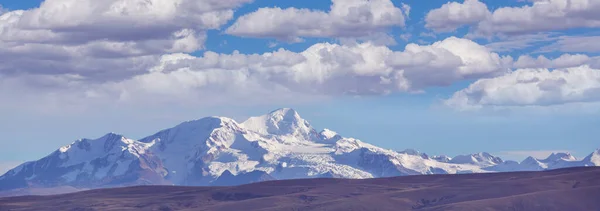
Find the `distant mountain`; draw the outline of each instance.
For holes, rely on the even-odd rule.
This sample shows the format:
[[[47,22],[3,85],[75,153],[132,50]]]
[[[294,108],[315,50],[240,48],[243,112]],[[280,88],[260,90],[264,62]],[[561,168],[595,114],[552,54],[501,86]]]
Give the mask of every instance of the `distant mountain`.
[[[227,186],[272,180],[307,178],[366,178],[432,174],[446,174],[515,171],[533,171],[578,166],[600,166],[600,156],[598,150],[579,162],[568,154],[554,154],[546,159],[540,160],[530,157],[522,162],[506,161],[486,153],[458,156],[451,158],[444,156],[431,156],[414,150],[396,151],[384,149],[353,138],[346,138],[327,128],[318,132],[294,110],[285,108],[277,110],[263,116],[253,117],[242,123],[223,117],[209,117],[184,123],[139,140],[134,140],[112,133],[94,140],[81,139],[59,149],[39,160],[22,164],[0,177],[0,191],[13,193],[28,192],[18,190],[31,189],[45,189],[59,187],[72,187],[76,189],[86,189],[141,185]]]
[[[210,183],[215,186],[233,186],[251,183],[263,182],[267,181],[276,180],[276,179],[267,173],[262,171],[254,171],[250,172],[240,173],[238,175],[234,175],[226,169],[214,182]]]
[[[583,159],[582,162],[584,166],[600,166],[600,149],[597,150],[588,156]]]
[[[453,158],[449,161],[450,163],[461,164],[470,164],[480,166],[482,167],[493,166],[503,163],[503,161],[501,158],[493,156],[488,153],[484,152],[482,153],[467,155],[459,155]]]

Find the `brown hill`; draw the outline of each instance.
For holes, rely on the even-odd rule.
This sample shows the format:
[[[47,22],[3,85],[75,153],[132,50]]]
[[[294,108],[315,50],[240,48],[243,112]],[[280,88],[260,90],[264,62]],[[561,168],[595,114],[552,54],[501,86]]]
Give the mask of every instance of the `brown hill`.
[[[33,196],[0,198],[0,210],[38,210],[158,210],[162,211],[173,210],[348,210],[402,210],[443,211],[454,210],[467,211],[471,210],[544,211],[600,211],[600,167],[589,168],[574,168],[540,172],[527,172],[451,175],[414,176],[360,180],[330,179],[318,179],[275,181],[232,187],[195,187],[151,186],[94,190],[69,194],[49,196]]]

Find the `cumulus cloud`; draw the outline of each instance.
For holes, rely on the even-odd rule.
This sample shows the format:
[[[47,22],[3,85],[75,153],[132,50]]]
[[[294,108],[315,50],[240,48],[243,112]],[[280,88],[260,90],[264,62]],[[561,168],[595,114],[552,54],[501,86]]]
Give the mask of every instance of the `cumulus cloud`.
[[[431,45],[424,46],[415,44],[408,44],[404,52],[396,52],[388,59],[388,64],[394,67],[406,69],[404,75],[411,80],[414,87],[422,87],[448,85],[459,80],[493,76],[503,74],[508,70],[512,61],[512,57],[503,57],[476,43],[470,40],[451,37],[442,41],[436,42]]]
[[[496,33],[513,34],[543,31],[559,30],[573,28],[580,28],[584,27],[593,28],[600,27],[600,16],[596,11],[600,10],[600,2],[593,0],[546,0],[542,1],[535,1],[532,6],[514,7],[506,7],[495,10],[490,18],[482,22],[477,26],[476,33],[486,35],[490,35]]]
[[[559,57],[554,59],[550,59],[542,55],[541,55],[536,58],[534,58],[528,55],[520,56],[514,64],[513,67],[518,68],[551,68],[549,69],[560,68],[575,67],[583,65],[590,65],[594,67],[598,64],[600,64],[600,57],[590,57],[586,55],[582,54],[564,54]]]
[[[387,31],[390,27],[399,26],[404,26],[406,17],[410,11],[409,5],[403,5],[403,9],[397,7],[389,0],[333,0],[330,11],[323,11],[293,8],[282,9],[277,7],[273,8],[261,8],[254,12],[243,16],[237,19],[233,25],[225,31],[229,34],[246,37],[273,38],[290,42],[297,42],[302,40],[302,37],[323,37],[346,38],[364,38],[383,33]]]
[[[426,27],[439,32],[446,32],[453,31],[460,27],[465,25],[477,23],[484,20],[490,16],[491,16],[491,12],[488,10],[487,5],[477,0],[466,0],[462,3],[454,2],[445,3],[442,7],[430,11],[425,17]]]
[[[410,12],[408,4],[397,8],[388,0],[372,0],[334,1],[329,12],[295,9],[265,8],[241,18],[227,30],[242,32],[246,29],[245,20],[258,25],[264,23],[266,28],[252,27],[282,39],[295,40],[305,37],[329,36],[338,38],[342,44],[318,43],[301,52],[293,52],[282,49],[262,54],[220,54],[209,51],[198,57],[188,54],[203,48],[207,30],[218,29],[233,18],[233,9],[252,0],[211,0],[203,1],[181,0],[114,0],[102,1],[80,0],[46,0],[36,9],[9,11],[0,16],[0,72],[0,97],[12,101],[0,105],[1,108],[21,108],[25,105],[41,108],[74,109],[88,105],[119,103],[145,104],[183,102],[195,104],[216,104],[240,102],[247,104],[262,101],[312,99],[343,95],[378,95],[397,92],[418,92],[428,87],[448,85],[460,80],[501,75],[509,69],[513,58],[503,57],[472,41],[454,37],[428,45],[409,44],[404,51],[395,51],[385,46],[394,44],[395,40],[385,33],[391,26],[403,26],[405,18]],[[269,18],[274,24],[262,21],[253,22],[252,19],[274,11],[277,18]],[[291,27],[291,31],[274,32],[279,26]]]
[[[485,107],[515,107],[538,106],[548,106],[561,105],[573,103],[587,103],[600,101],[600,70],[584,65],[583,66],[552,70],[548,69],[520,69],[508,74],[494,78],[478,80],[467,88],[457,92],[449,99],[445,101],[445,104],[458,109],[477,109]]]
[[[600,13],[596,13],[600,8],[600,1],[594,0],[541,0],[531,1],[531,4],[519,7],[502,7],[497,9],[492,12],[488,10],[477,0],[467,0],[463,3],[453,2],[445,5],[438,9],[432,10],[428,15],[426,21],[429,28],[445,31],[453,30],[462,25],[474,25],[471,36],[514,35],[528,33],[560,30],[572,28],[595,28],[600,27]]]
[[[192,52],[203,48],[207,30],[217,29],[233,18],[233,9],[252,0],[212,0],[204,1],[182,0],[135,0],[131,1],[119,0],[96,1],[92,0],[45,0],[38,8],[6,12],[0,16],[0,55],[5,61],[0,66],[1,73],[40,74],[59,74],[77,71],[83,76],[105,75],[109,78],[135,74],[128,69],[135,69],[165,53]]]
[[[364,43],[352,45],[318,43],[299,53],[288,51],[283,49],[263,54],[242,54],[238,52],[223,54],[208,52],[199,57],[181,53],[163,55],[154,62],[148,61],[142,67],[144,72],[133,76],[96,83],[89,83],[77,71],[51,75],[30,74],[26,75],[0,75],[0,95],[18,99],[26,96],[32,99],[19,101],[53,101],[43,106],[51,104],[59,107],[60,103],[70,104],[104,102],[140,103],[145,102],[186,102],[203,104],[233,103],[237,102],[252,103],[266,99],[277,100],[287,97],[303,96],[308,98],[347,95],[377,95],[401,92],[418,92],[425,88],[433,86],[445,86],[460,80],[501,75],[508,71],[513,58],[503,57],[472,41],[455,37],[451,37],[430,45],[409,44],[404,51],[394,51],[385,46]],[[26,94],[16,95],[10,91],[16,89]],[[35,92],[42,89],[43,93]]]
[[[480,23],[477,27],[477,33],[485,34],[500,33],[505,33],[507,34],[557,30],[572,28],[588,27],[593,28],[600,27],[600,16],[596,11],[600,10],[600,2],[593,0],[546,0],[542,1],[536,1],[530,6],[517,7],[513,8],[509,7],[500,8],[494,11],[492,17]]]
[[[127,87],[137,87],[146,92],[168,92],[173,95],[185,91],[212,91],[220,93],[239,93],[245,95],[255,91],[284,90],[293,93],[301,93],[319,95],[360,95],[383,94],[394,92],[416,91],[429,86],[444,86],[465,78],[493,76],[507,71],[506,59],[469,40],[452,37],[445,40],[426,46],[411,44],[407,46],[405,51],[393,51],[386,47],[365,43],[350,46],[325,43],[315,44],[299,54],[281,49],[266,54],[217,54],[209,51],[200,58],[182,54],[164,56],[159,65],[150,72],[118,84]]]

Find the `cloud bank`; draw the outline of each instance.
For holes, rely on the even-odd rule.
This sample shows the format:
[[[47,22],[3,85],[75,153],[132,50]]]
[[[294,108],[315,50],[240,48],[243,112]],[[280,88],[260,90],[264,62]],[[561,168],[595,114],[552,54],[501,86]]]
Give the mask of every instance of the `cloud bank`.
[[[6,74],[66,74],[75,72],[84,77],[111,79],[138,74],[138,70],[143,69],[158,56],[168,53],[191,52],[203,49],[207,30],[218,29],[233,18],[233,10],[250,0],[203,1],[185,0],[135,0],[131,1],[115,0],[100,1],[88,0],[45,0],[38,8],[6,12],[0,16],[0,57],[4,58],[0,68],[0,72]]]
[[[0,106],[15,108],[30,106],[63,108],[67,105],[114,103],[145,105],[160,103],[189,103],[195,105],[243,104],[266,103],[276,101],[300,101],[345,96],[383,95],[393,93],[420,93],[431,87],[442,87],[469,80],[476,82],[445,100],[445,104],[461,110],[486,107],[550,106],[563,104],[600,101],[597,97],[597,71],[600,66],[600,58],[582,54],[564,54],[557,58],[523,55],[516,59],[496,52],[528,47],[535,40],[558,40],[547,48],[569,52],[592,52],[598,45],[591,44],[597,37],[562,36],[557,38],[541,32],[565,28],[598,27],[597,2],[588,0],[540,0],[523,7],[503,7],[492,11],[479,0],[467,0],[461,3],[451,2],[429,12],[425,17],[426,27],[437,32],[451,32],[463,26],[471,26],[471,35],[496,36],[523,34],[519,40],[482,45],[468,39],[451,36],[430,44],[408,43],[403,50],[387,46],[396,40],[388,34],[391,28],[404,28],[412,7],[405,4],[395,5],[391,0],[333,0],[329,11],[276,7],[262,8],[234,19],[234,11],[252,0],[213,0],[203,1],[181,0],[111,0],[103,1],[81,0],[46,0],[37,9],[4,11],[0,17],[0,97],[13,100]],[[246,37],[271,38],[295,43],[305,38],[330,38],[331,42],[315,43],[299,53],[284,49],[259,54],[243,54],[236,51],[228,54],[206,51],[201,53],[209,30],[220,30],[231,35]],[[435,34],[421,33],[434,38]],[[407,41],[411,34],[403,34]]]
[[[354,95],[378,95],[402,92],[419,92],[428,87],[446,86],[461,80],[502,75],[508,72],[513,58],[503,57],[472,41],[453,37],[428,45],[408,44],[404,51],[394,51],[384,46],[375,45],[368,42],[351,46],[326,43],[318,43],[301,52],[297,53],[282,49],[262,54],[220,54],[206,51],[203,56],[197,57],[182,53],[162,55],[157,61],[145,61],[144,65],[140,65],[136,75],[109,80],[91,81],[77,70],[65,73],[43,74],[0,75],[1,93],[18,98],[10,90],[29,90],[29,95],[37,99],[50,99],[60,102],[73,102],[77,99],[95,102],[108,100],[130,102],[147,102],[168,101],[206,103],[240,102],[265,101],[262,97],[276,99],[280,96],[331,96]],[[35,93],[41,88],[45,89],[44,93]],[[31,87],[32,83],[40,87]]]

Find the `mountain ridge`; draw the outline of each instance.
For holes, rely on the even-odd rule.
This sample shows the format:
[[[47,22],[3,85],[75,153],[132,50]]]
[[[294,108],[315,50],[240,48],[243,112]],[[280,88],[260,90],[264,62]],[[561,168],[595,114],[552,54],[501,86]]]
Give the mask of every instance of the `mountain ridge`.
[[[349,178],[356,179],[431,174],[451,174],[520,171],[535,171],[580,166],[600,166],[599,149],[580,161],[576,160],[569,154],[561,153],[552,155],[545,159],[528,158],[522,162],[506,161],[485,152],[468,155],[461,155],[450,158],[446,156],[430,156],[415,150],[395,151],[378,147],[354,138],[348,138],[328,129],[317,131],[293,109],[283,108],[258,117],[252,117],[240,123],[230,118],[213,116],[185,122],[138,140],[129,139],[122,135],[109,133],[97,139],[81,139],[62,147],[40,160],[25,163],[0,176],[0,191],[12,191],[16,189],[66,187],[74,187],[78,189],[87,189],[141,185],[181,185],[192,186],[235,185],[275,179],[327,178]]]

